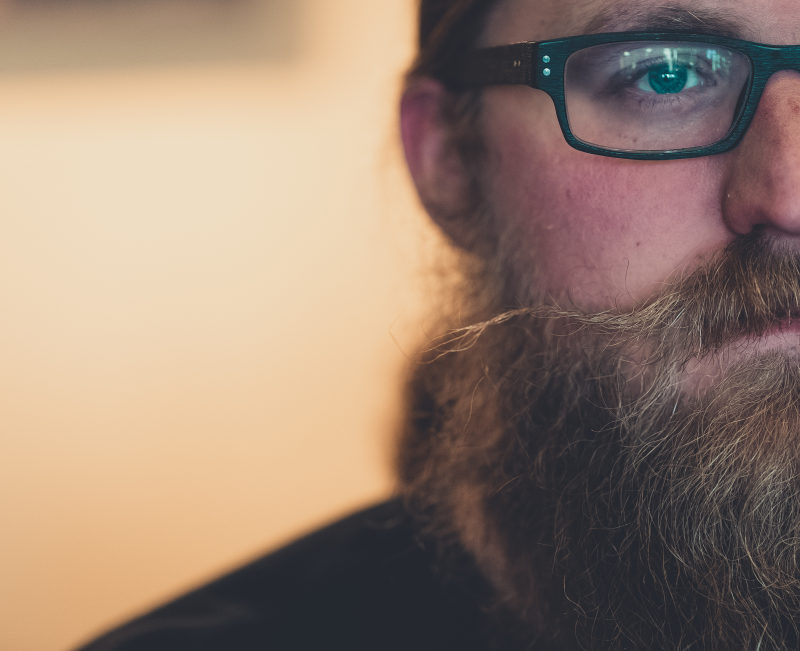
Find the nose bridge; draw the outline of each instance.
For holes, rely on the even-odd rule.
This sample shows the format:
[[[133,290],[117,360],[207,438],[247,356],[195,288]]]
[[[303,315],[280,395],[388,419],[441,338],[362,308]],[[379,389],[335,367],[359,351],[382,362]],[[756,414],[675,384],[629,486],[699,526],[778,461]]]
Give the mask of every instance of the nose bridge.
[[[777,46],[776,61],[777,67],[772,72],[772,74],[780,70],[794,70],[800,72],[800,45]]]
[[[757,122],[766,118],[776,124],[781,124],[774,122],[781,112],[788,110],[792,117],[791,132],[800,133],[795,123],[800,117],[798,110],[800,103],[800,76],[800,45],[759,45],[758,50],[752,58],[753,68],[752,93],[744,119],[747,123],[752,120]],[[748,132],[754,126],[750,124],[746,128]],[[788,125],[784,124],[784,132]]]
[[[774,76],[782,72],[791,71],[800,73],[800,45],[777,46],[773,45],[759,45],[757,52],[753,53],[752,60],[753,67],[752,90],[754,91],[756,103],[760,103],[763,94],[767,86]]]
[[[771,46],[761,51],[762,61],[756,62],[756,90],[759,94],[756,107],[752,108],[752,121],[739,146],[733,153],[723,203],[727,222],[734,232],[744,234],[759,226],[792,238],[800,244],[800,75],[800,46]]]
[[[760,72],[761,79],[755,79],[758,95],[756,104],[753,109],[756,114],[756,121],[759,114],[774,121],[782,112],[787,111],[786,115],[791,117],[791,125],[782,120],[777,123],[783,126],[782,131],[789,129],[792,133],[799,133],[797,121],[800,117],[800,68],[800,46],[781,46],[773,49],[766,66],[762,64]],[[760,73],[757,66],[756,74]]]
[[[762,46],[760,50],[758,59],[755,63],[755,71],[756,81],[760,83],[763,88],[775,74],[784,71],[793,71],[800,72],[800,45],[787,45],[785,46]]]

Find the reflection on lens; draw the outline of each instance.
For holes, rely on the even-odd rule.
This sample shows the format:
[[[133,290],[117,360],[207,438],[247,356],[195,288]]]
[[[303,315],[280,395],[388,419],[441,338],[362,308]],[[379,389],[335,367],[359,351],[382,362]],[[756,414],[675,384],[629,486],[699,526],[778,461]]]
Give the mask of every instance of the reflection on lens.
[[[720,46],[693,42],[638,41],[598,45],[578,51],[567,60],[565,74],[565,96],[569,124],[574,136],[587,143],[611,149],[630,151],[676,150],[710,145],[724,139],[736,119],[743,90],[748,86],[752,68],[749,59],[740,53]]]

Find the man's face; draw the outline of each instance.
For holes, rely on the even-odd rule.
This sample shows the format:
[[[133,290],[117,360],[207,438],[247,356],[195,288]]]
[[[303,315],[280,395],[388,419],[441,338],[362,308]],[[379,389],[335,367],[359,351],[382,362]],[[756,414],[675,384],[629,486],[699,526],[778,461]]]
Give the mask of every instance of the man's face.
[[[507,605],[527,619],[547,648],[574,648],[576,634],[588,648],[798,648],[800,637],[800,325],[800,74],[786,70],[771,77],[744,141],[727,154],[673,161],[620,160],[576,151],[564,142],[550,97],[520,85],[483,88],[478,128],[487,154],[477,174],[485,211],[497,229],[497,267],[510,288],[490,310],[507,308],[510,291],[522,307],[463,331],[412,377],[411,421],[401,444],[401,471],[407,492],[427,504],[446,533],[456,533]],[[490,16],[481,46],[613,31],[669,31],[675,20],[705,24],[698,32],[715,33],[716,20],[742,39],[778,44],[800,44],[800,13],[790,0],[699,0],[665,9],[662,0],[572,0],[501,0]],[[411,90],[403,110],[409,165],[424,199],[429,190],[452,200],[460,167],[448,157],[434,105],[442,95],[435,85]],[[685,378],[706,362],[718,371],[696,391],[686,391]],[[653,25],[656,15],[667,16],[667,24]],[[481,304],[473,312],[490,318]]]
[[[758,111],[741,145],[726,154],[685,160],[659,161],[621,160],[580,152],[567,145],[558,126],[552,101],[546,94],[520,85],[485,88],[481,126],[487,150],[487,200],[507,237],[505,255],[517,284],[530,294],[541,292],[563,305],[570,303],[581,309],[627,308],[659,291],[664,280],[692,270],[740,236],[759,228],[777,248],[800,246],[800,73],[786,70],[773,76],[760,102]],[[481,45],[548,39],[590,33],[653,29],[653,16],[666,15],[663,0],[502,0],[491,15]],[[733,25],[742,39],[775,44],[800,43],[800,15],[794,0],[696,0],[676,1],[660,29],[667,32],[683,14],[688,22],[705,21],[703,33],[714,33],[719,19]]]

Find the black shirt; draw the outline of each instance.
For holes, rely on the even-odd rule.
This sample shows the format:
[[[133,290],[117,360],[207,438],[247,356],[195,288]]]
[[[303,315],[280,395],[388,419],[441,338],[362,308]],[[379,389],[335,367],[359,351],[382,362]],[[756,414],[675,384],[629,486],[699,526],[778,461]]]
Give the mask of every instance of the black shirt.
[[[399,501],[395,499],[349,517],[262,558],[106,634],[86,646],[80,651],[218,651],[295,651],[328,650],[365,651],[485,651],[496,646],[496,630],[483,606],[489,591],[465,557],[443,561],[436,544],[422,535]]]

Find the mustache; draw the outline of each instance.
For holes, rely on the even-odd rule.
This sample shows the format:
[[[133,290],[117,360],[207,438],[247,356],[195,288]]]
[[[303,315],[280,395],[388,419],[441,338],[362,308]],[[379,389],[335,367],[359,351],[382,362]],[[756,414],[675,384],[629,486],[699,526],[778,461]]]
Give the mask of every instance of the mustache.
[[[762,233],[758,232],[735,240],[715,258],[688,275],[675,281],[657,297],[634,308],[622,326],[662,340],[673,339],[683,340],[683,347],[699,357],[742,338],[755,338],[800,316],[800,255],[794,251],[778,248]]]
[[[683,359],[700,358],[736,341],[756,338],[795,319],[800,319],[800,252],[780,247],[764,232],[757,230],[750,234],[738,237],[719,253],[696,269],[665,281],[659,292],[624,311],[613,309],[590,313],[548,304],[509,310],[484,321],[455,330],[437,341],[428,352],[436,356],[470,349],[490,328],[525,318],[549,321],[554,324],[550,331],[557,336],[589,334],[603,336],[608,346],[648,347],[650,361],[681,351]]]

